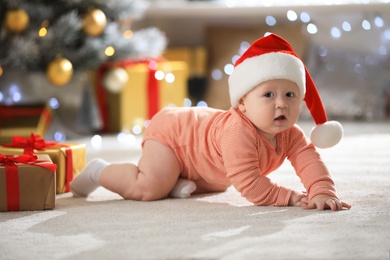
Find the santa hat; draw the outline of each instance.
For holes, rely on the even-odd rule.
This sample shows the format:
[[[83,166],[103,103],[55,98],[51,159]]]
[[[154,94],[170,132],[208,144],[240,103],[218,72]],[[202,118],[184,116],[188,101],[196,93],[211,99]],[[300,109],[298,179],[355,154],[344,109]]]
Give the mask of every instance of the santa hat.
[[[229,90],[232,107],[236,107],[242,97],[260,83],[274,79],[285,79],[293,81],[297,84],[301,96],[304,100],[316,125],[312,130],[310,134],[310,139],[313,144],[320,148],[326,148],[334,146],[341,140],[343,133],[343,129],[340,123],[336,121],[328,121],[326,113],[320,97],[313,80],[307,69],[290,44],[280,36],[274,34],[270,34],[255,41],[242,55],[236,62],[234,70],[229,78]]]

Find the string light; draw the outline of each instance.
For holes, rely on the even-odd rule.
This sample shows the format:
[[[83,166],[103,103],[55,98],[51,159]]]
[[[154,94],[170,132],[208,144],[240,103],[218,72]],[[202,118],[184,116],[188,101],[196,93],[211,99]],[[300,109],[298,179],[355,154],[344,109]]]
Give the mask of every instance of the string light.
[[[289,21],[296,21],[298,18],[298,16],[296,12],[292,10],[288,10],[287,13],[287,17]]]
[[[20,91],[19,86],[18,86],[14,84],[15,85],[12,85],[9,89],[9,94],[11,99],[9,101],[15,102],[19,102],[22,98],[22,93]]]
[[[199,101],[197,104],[197,107],[207,107],[208,106],[206,102],[202,100],[203,101]]]
[[[52,97],[51,99],[50,97],[49,104],[52,109],[58,109],[60,106],[60,104],[58,100],[54,97]]]
[[[371,25],[369,21],[367,20],[363,20],[362,23],[362,28],[365,30],[370,30],[371,29]]]
[[[170,72],[166,74],[165,77],[165,81],[168,83],[173,83],[175,81],[175,77],[173,73]]]
[[[384,25],[384,21],[381,17],[377,16],[374,18],[374,22],[375,24],[378,28],[382,28]]]
[[[41,37],[45,37],[47,34],[47,28],[49,24],[49,21],[48,20],[44,20],[41,25],[41,27],[38,33],[39,36]]]
[[[54,140],[58,142],[61,142],[66,141],[66,136],[63,132],[57,131],[54,134]]]
[[[157,61],[153,60],[149,62],[148,65],[149,69],[152,70],[156,70],[158,68],[158,64]]]
[[[390,29],[386,29],[382,34],[382,39],[385,41],[390,41]]]
[[[47,29],[43,27],[39,30],[39,36],[41,37],[45,37],[47,34]]]
[[[183,106],[186,107],[191,107],[192,105],[192,101],[188,98],[184,98],[183,102]]]
[[[224,66],[224,70],[225,74],[230,75],[231,75],[234,69],[234,66],[231,64],[227,64]]]
[[[139,125],[134,125],[132,128],[132,130],[133,134],[138,135],[142,133],[142,127]]]
[[[131,30],[125,30],[123,34],[124,38],[130,39],[133,35],[133,31]]]
[[[240,55],[246,51],[250,46],[250,43],[246,41],[244,41],[240,43],[239,55]]]
[[[114,55],[115,54],[115,50],[113,46],[109,46],[105,48],[104,52],[106,56],[110,57]]]
[[[303,12],[300,14],[300,18],[302,22],[306,23],[310,22],[311,19],[309,14],[305,12]]]
[[[91,144],[94,149],[100,149],[102,146],[102,137],[99,135],[94,135],[91,139]]]
[[[213,69],[211,73],[211,77],[215,80],[217,81],[222,79],[223,75],[221,71],[222,70],[217,69]]]
[[[266,16],[265,21],[268,26],[275,26],[277,22],[276,23],[276,19],[272,16],[268,15],[270,16]]]
[[[316,25],[312,23],[309,23],[307,26],[307,32],[310,34],[316,34],[318,31],[318,29]]]
[[[232,58],[232,64],[235,64],[238,59],[240,56],[238,55],[234,55]]]
[[[328,56],[328,49],[322,46],[321,46],[318,51],[319,55],[319,56],[324,57]]]
[[[331,36],[334,38],[340,38],[341,36],[341,31],[336,27],[332,27],[331,30]]]
[[[342,23],[342,29],[347,32],[351,31],[352,28],[349,22],[345,21]]]
[[[159,70],[155,72],[155,78],[158,80],[163,80],[165,76],[165,73],[163,71]]]

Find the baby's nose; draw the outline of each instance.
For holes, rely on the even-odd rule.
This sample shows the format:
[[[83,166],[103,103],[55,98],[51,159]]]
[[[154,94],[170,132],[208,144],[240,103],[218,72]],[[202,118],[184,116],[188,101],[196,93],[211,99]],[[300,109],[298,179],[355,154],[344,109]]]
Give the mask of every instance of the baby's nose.
[[[276,104],[276,108],[280,108],[284,109],[282,108],[287,108],[287,102],[283,97],[279,97],[278,99],[277,97]]]

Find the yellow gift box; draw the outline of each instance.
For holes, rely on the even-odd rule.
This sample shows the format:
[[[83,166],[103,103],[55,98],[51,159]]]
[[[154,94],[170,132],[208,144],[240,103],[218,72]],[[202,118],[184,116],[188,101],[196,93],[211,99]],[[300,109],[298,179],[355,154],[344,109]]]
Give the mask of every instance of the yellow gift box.
[[[206,48],[202,46],[196,46],[194,47],[175,47],[169,48],[164,51],[163,55],[167,60],[178,61],[182,61],[187,63],[188,65],[189,76],[202,76],[206,75],[207,67],[207,55]]]
[[[38,155],[43,154],[48,154],[53,162],[53,163],[57,165],[56,178],[56,194],[64,193],[69,191],[69,184],[78,173],[85,167],[86,161],[86,144],[66,143],[57,143],[59,144],[42,149],[34,149],[33,152]],[[19,155],[24,153],[24,148],[17,148],[2,146],[0,146],[0,154],[7,155]]]
[[[105,89],[101,81],[96,83],[100,109],[106,129],[111,132],[118,132],[124,130],[130,130],[136,125],[143,127],[144,121],[151,118],[150,107],[157,106],[157,111],[168,106],[184,106],[184,100],[187,96],[188,66],[186,62],[180,61],[158,61],[154,70],[157,77],[161,75],[162,79],[154,79],[156,82],[156,90],[151,90],[150,85],[151,76],[150,62],[118,63],[110,64],[100,73],[104,75],[109,69],[114,69],[119,67],[125,69],[128,75],[128,80],[120,93],[112,93]],[[97,81],[102,80],[98,78]],[[152,91],[156,93],[149,93]]]

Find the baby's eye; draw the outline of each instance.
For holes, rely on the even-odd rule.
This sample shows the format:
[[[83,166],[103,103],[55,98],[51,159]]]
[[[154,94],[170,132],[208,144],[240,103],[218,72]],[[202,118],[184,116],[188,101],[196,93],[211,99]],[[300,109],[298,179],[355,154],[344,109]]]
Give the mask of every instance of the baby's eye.
[[[292,92],[287,92],[286,95],[287,97],[291,97],[290,98],[295,96],[296,95]]]
[[[274,96],[275,95],[271,92],[268,92],[263,95],[268,98],[269,98]]]

